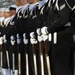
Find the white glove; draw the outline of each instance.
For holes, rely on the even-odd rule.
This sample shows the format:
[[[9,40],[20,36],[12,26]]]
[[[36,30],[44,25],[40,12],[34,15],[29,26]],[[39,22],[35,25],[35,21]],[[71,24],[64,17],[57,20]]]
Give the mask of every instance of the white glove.
[[[26,39],[26,33],[24,33],[23,36],[23,40],[24,44],[28,44],[28,39]]]
[[[21,39],[17,39],[17,44],[20,44],[21,43]]]
[[[41,30],[42,34],[48,34],[47,27],[45,25]]]
[[[36,32],[37,32],[38,35],[41,35],[41,29],[39,27]]]
[[[6,43],[7,42],[6,37],[6,35],[4,35],[3,38],[4,43]]]
[[[28,39],[23,39],[24,44],[28,44]]]
[[[15,39],[14,36],[11,36],[10,39],[13,40]]]
[[[31,44],[37,44],[37,40],[35,38],[34,32],[31,32],[30,35],[31,39],[30,37]]]
[[[48,35],[42,35],[43,41],[46,41],[48,39]]]
[[[19,34],[16,35],[18,39],[20,38]]]
[[[26,33],[24,33],[23,36],[24,40],[26,37]]]
[[[20,44],[21,42],[21,40],[18,33],[17,36],[17,44]]]
[[[17,44],[20,44],[21,42],[21,38],[20,40],[19,34],[15,35],[17,36]]]
[[[15,40],[14,36],[12,36],[10,37],[11,41],[11,44],[14,45],[15,44]]]
[[[14,45],[15,43],[15,39],[13,42],[11,39],[11,45]]]
[[[34,32],[31,32],[30,35],[31,38],[35,38]]]
[[[42,39],[42,35],[40,36],[38,36],[38,41],[41,42],[42,42],[43,38]]]
[[[32,39],[31,37],[30,42],[31,40],[31,44],[37,44],[37,40],[36,39]]]

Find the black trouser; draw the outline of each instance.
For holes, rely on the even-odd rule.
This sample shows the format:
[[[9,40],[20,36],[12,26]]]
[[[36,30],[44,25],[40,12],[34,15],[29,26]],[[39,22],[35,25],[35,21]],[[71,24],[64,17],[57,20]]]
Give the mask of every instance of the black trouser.
[[[72,57],[73,49],[72,48],[73,44],[72,33],[71,35],[68,31],[67,33],[67,28],[66,30],[58,32],[57,40],[57,44],[52,43],[52,48],[50,52],[51,52],[50,55],[51,53],[50,57],[51,55],[51,63],[52,67],[51,65],[52,72],[52,75],[72,75],[72,68],[71,67],[73,56]]]
[[[7,41],[7,46],[9,57],[10,69],[12,69],[12,49],[11,45],[9,41]]]
[[[10,68],[11,70],[13,66],[12,63],[13,65],[12,61],[13,63],[12,58],[12,53],[16,54],[15,55],[15,64],[14,62],[15,66],[15,69],[18,70],[18,52],[17,47],[15,42],[15,44],[13,49],[12,50],[12,46],[9,40],[7,43],[7,49],[9,54],[9,58]]]
[[[21,42],[20,47],[20,51],[19,51],[21,54],[21,74],[24,75],[25,75],[25,55],[24,46],[23,42]]]
[[[3,63],[2,67],[4,68],[8,68],[7,61],[6,50],[5,45],[7,45],[3,43],[2,46],[2,65]]]

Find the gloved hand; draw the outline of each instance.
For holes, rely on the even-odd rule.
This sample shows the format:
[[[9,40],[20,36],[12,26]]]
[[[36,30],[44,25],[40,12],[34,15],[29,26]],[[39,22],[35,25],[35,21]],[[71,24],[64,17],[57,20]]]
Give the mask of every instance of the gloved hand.
[[[46,41],[48,38],[48,34],[47,27],[45,26],[41,29],[43,41]]]
[[[12,46],[13,45],[15,44],[15,39],[13,35],[10,37],[11,42],[10,40]]]
[[[17,44],[20,44],[21,42],[21,40],[19,34],[15,35],[17,36]]]
[[[41,35],[41,30],[42,29],[38,28],[37,31],[36,31],[39,36]]]
[[[23,36],[23,40],[24,44],[28,44],[28,39],[26,39],[26,33],[24,33]]]
[[[3,35],[3,38],[2,38],[5,44],[7,42],[6,37],[6,35]]]
[[[45,26],[42,28],[41,29],[42,34],[46,35],[47,33],[48,35],[48,31],[46,26]]]
[[[30,34],[30,38],[31,44],[37,44],[37,40],[35,38],[34,32],[31,32]]]
[[[34,32],[31,32],[30,35],[31,38],[35,38]]]

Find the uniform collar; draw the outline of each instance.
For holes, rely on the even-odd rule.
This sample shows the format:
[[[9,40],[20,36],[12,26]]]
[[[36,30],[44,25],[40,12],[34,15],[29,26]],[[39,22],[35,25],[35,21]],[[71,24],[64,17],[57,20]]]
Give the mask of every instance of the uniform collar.
[[[4,19],[4,17],[0,17],[0,21],[1,23]]]
[[[42,0],[44,1],[40,1],[39,4],[39,10],[46,2],[46,0]]]
[[[24,4],[26,5],[22,6],[22,9],[21,10],[23,14],[23,11],[31,4]]]
[[[9,23],[10,18],[9,16],[9,18],[5,18],[4,22],[4,26],[8,21]]]
[[[34,7],[38,4],[40,3],[38,1],[37,3],[31,4],[29,7],[29,11],[33,9],[33,7]]]

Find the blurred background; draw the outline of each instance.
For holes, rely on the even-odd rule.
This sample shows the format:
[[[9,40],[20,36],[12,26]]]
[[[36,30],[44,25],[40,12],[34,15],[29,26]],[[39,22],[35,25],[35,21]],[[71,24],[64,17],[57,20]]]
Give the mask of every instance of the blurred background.
[[[14,4],[14,0],[0,0],[0,8],[3,7],[7,7],[11,5],[12,4]]]

